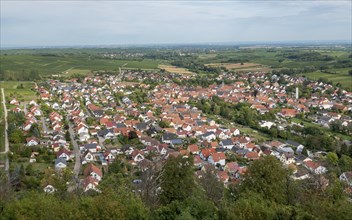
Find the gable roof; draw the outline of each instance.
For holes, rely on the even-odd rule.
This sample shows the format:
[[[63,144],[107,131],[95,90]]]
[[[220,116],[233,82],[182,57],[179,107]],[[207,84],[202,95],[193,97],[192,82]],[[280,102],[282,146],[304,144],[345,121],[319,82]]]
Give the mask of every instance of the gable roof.
[[[198,152],[199,150],[198,146],[195,144],[190,145],[188,146],[188,150],[192,153]]]
[[[87,167],[86,167],[84,171],[84,175],[86,176],[90,175],[93,172],[100,176],[101,178],[102,176],[102,171],[97,167],[93,164],[91,163],[89,163]]]
[[[234,145],[233,141],[230,139],[225,139],[227,140],[222,140],[221,143],[224,147],[225,146]]]
[[[201,152],[204,157],[207,158],[211,155],[215,153],[216,153],[216,152],[215,148],[206,148],[208,149],[203,149]]]
[[[26,138],[26,141],[27,143],[31,141],[36,141],[38,144],[39,140],[39,139],[33,136],[31,137]]]
[[[299,143],[291,140],[287,140],[286,142],[289,146],[290,145],[297,147],[302,144]]]
[[[87,176],[83,181],[82,183],[82,187],[85,188],[90,184],[94,184],[92,185],[96,186],[98,185],[98,181],[94,178],[92,176]]]
[[[222,152],[216,152],[218,153],[213,153],[215,154],[211,155],[213,159],[214,162],[219,162],[221,160],[226,160],[226,157],[224,153]]]
[[[62,164],[67,165],[65,158],[57,158],[55,161],[55,166],[60,163],[64,163]]]
[[[65,148],[61,148],[56,154],[57,158],[58,157],[63,154],[65,153],[65,154],[69,156],[73,153],[70,151],[69,151]]]

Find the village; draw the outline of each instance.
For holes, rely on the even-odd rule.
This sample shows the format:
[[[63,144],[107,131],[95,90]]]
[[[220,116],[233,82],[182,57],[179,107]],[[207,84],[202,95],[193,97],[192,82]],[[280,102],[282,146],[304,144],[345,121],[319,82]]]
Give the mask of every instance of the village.
[[[214,95],[229,103],[245,103],[262,115],[273,109],[279,109],[275,114],[275,120],[260,121],[259,126],[268,129],[275,126],[279,131],[294,126],[302,127],[306,125],[295,120],[299,114],[309,115],[309,119],[318,126],[330,129],[332,124],[337,122],[346,129],[351,128],[352,118],[342,113],[352,112],[352,93],[336,88],[323,82],[309,81],[302,77],[280,76],[273,75],[270,79],[262,72],[239,74],[221,73],[216,80],[234,80],[231,84],[214,84],[204,88],[197,86],[191,87],[179,85],[173,82],[174,78],[187,81],[191,76],[179,74],[163,76],[159,73],[141,74],[136,71],[126,70],[116,75],[93,75],[80,79],[74,78],[66,81],[51,79],[37,85],[35,89],[39,95],[37,100],[33,100],[24,104],[14,98],[8,103],[15,106],[10,111],[16,113],[24,113],[25,122],[21,129],[25,135],[34,124],[38,125],[41,133],[40,138],[35,136],[27,137],[25,146],[31,149],[46,148],[56,157],[49,166],[56,172],[71,170],[79,187],[85,192],[93,190],[100,193],[99,185],[113,160],[123,160],[140,172],[151,169],[156,162],[161,164],[169,157],[193,157],[195,174],[199,179],[209,167],[216,170],[214,174],[225,186],[239,183],[247,170],[247,166],[254,160],[271,155],[281,161],[283,166],[288,167],[292,170],[292,178],[298,180],[310,178],[328,172],[325,158],[328,152],[319,150],[308,150],[303,144],[292,140],[280,138],[261,138],[256,135],[246,133],[239,124],[229,123],[220,116],[212,117],[206,114],[192,104],[194,100],[211,100]],[[302,97],[297,85],[304,85],[313,91],[309,97]],[[352,188],[352,170],[341,174],[340,179],[347,182]],[[38,163],[37,159],[40,155],[39,151],[32,150],[28,159],[28,163]],[[49,180],[42,189],[50,194],[56,190]],[[142,82],[148,78],[155,78],[159,83],[153,86]],[[351,145],[351,139],[340,139],[347,146]],[[133,182],[138,183],[141,181],[137,175]]]

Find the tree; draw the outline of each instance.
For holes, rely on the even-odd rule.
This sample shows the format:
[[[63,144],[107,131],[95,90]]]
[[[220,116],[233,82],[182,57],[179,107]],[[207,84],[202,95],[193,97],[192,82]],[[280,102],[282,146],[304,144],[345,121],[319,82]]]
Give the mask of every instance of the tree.
[[[351,171],[352,169],[352,158],[348,156],[344,155],[342,155],[338,162],[340,168],[342,172],[344,172]]]
[[[331,165],[336,166],[338,165],[339,159],[336,153],[330,152],[328,152],[326,158],[327,160]]]
[[[96,120],[92,117],[87,117],[86,120],[87,125],[93,125],[95,121]]]
[[[218,178],[216,178],[215,174],[216,170],[213,168],[207,168],[205,172],[199,180],[198,180],[200,184],[205,192],[205,193],[208,198],[209,199],[215,203],[213,204],[219,204],[219,203],[223,197],[224,191],[224,187],[222,182],[220,182]]]
[[[348,71],[349,75],[352,76],[352,69]]]
[[[23,143],[25,140],[25,138],[22,131],[19,129],[15,129],[15,130],[11,132],[9,139],[10,142],[13,143]]]
[[[142,172],[140,177],[141,183],[135,185],[136,191],[138,191],[142,200],[146,206],[151,208],[152,209],[156,209],[159,204],[158,190],[159,190],[160,185],[161,181],[160,180],[163,174],[160,169],[162,169],[161,168],[158,163],[152,163],[148,168],[148,169],[143,172]]]
[[[226,203],[222,206],[222,210],[218,213],[220,213],[220,219],[224,219],[228,220],[233,219],[275,219],[275,211],[271,202],[263,198],[263,196],[254,192],[247,192],[246,195],[234,202]]]
[[[33,123],[31,126],[30,130],[29,131],[30,136],[33,136],[39,138],[41,137],[41,133],[39,127],[40,126],[36,123]]]
[[[174,201],[179,201],[181,202],[191,195],[195,187],[194,177],[193,170],[193,157],[187,158],[182,158],[181,156],[175,157],[170,156],[165,163],[162,169],[161,185],[160,183],[161,189],[160,200],[162,204],[168,204]]]
[[[66,141],[69,141],[67,142],[71,141],[71,137],[69,131],[66,131],[65,136]]]
[[[169,128],[170,127],[170,123],[164,120],[160,120],[162,121],[158,121],[160,122],[158,123],[161,128]]]
[[[286,188],[289,175],[289,171],[282,167],[282,165],[279,160],[271,156],[268,156],[255,161],[249,166],[248,171],[244,178],[243,185],[243,191],[249,190],[260,194],[266,200],[284,203],[287,199],[287,188]]]

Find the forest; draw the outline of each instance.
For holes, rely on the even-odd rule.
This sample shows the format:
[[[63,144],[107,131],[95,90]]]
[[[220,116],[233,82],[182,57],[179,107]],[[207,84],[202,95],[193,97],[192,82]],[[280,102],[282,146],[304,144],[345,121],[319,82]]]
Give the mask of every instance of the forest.
[[[291,178],[292,171],[283,167],[278,160],[270,156],[262,158],[252,163],[240,184],[233,184],[225,188],[221,182],[213,175],[214,169],[208,168],[200,178],[195,178],[192,157],[184,158],[180,157],[171,157],[163,164],[141,174],[139,182],[132,181],[131,176],[125,171],[130,169],[129,165],[120,160],[116,160],[105,174],[106,177],[99,186],[101,193],[92,192],[85,195],[77,189],[70,193],[66,192],[68,188],[66,182],[71,176],[66,173],[56,174],[53,183],[58,189],[52,194],[45,194],[38,186],[24,192],[16,192],[9,186],[3,173],[1,177],[0,198],[0,219],[320,219],[349,219],[352,214],[352,204],[347,199],[343,185],[333,173],[326,178],[317,175],[312,179],[296,181]],[[11,180],[11,184],[20,181],[31,171],[27,168],[21,171],[16,178]]]

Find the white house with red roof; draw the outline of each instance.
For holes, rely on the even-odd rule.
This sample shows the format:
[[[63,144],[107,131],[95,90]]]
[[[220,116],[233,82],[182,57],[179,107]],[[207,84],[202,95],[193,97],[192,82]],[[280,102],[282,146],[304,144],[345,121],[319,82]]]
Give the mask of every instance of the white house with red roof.
[[[82,187],[84,191],[85,192],[86,192],[90,190],[94,190],[95,191],[100,192],[98,188],[97,190],[97,187],[99,183],[100,182],[91,176],[87,176],[83,181],[82,183]]]
[[[189,145],[187,149],[191,154],[195,155],[199,154],[199,149],[197,145],[195,144],[191,144],[193,145]]]
[[[308,160],[304,162],[304,166],[309,170],[312,172],[314,172],[316,174],[323,174],[328,171],[327,170],[324,166],[320,165],[320,163],[312,161],[313,160]]]
[[[15,100],[17,99],[12,99],[10,102],[11,105],[19,105],[19,101]]]
[[[31,136],[33,137],[30,137],[26,138],[27,146],[35,146],[39,144],[39,139],[35,137]]]
[[[211,164],[215,165],[220,164],[221,166],[225,166],[226,162],[226,157],[224,153],[222,152],[217,152],[213,154],[208,157],[208,162]]]
[[[84,173],[85,176],[91,176],[98,181],[101,181],[102,177],[103,177],[102,172],[98,167],[91,163],[90,162],[86,168],[85,168],[83,173]]]
[[[144,158],[143,152],[138,150],[134,150],[131,155],[133,160],[135,161],[133,162],[139,162],[143,160],[144,160],[145,156]]]
[[[74,154],[70,151],[65,148],[63,148],[59,150],[56,154],[57,158],[63,158],[67,161],[74,158]]]

